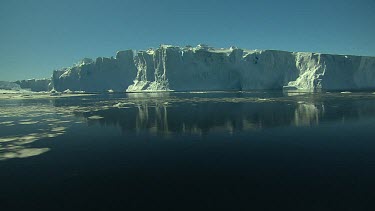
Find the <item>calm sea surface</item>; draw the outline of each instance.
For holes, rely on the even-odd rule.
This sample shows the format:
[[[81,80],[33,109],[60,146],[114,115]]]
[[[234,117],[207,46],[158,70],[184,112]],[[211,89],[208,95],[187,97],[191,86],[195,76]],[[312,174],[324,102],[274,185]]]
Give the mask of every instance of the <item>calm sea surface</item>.
[[[85,95],[61,97],[37,97],[29,96],[0,99],[0,210],[10,210],[18,208],[37,210],[44,208],[51,210],[93,209],[106,210],[110,209],[137,210],[145,209],[180,210],[214,209],[241,210],[280,210],[284,208],[304,210],[374,210],[375,190],[375,93],[318,93],[314,94],[271,92],[197,92],[193,93],[148,93]]]

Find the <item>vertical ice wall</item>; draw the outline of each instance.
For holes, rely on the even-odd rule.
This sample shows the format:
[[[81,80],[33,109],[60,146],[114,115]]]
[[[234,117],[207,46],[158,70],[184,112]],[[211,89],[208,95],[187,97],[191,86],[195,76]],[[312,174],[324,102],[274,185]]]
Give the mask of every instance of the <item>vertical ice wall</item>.
[[[266,50],[268,51],[245,51],[241,49],[233,48],[229,49],[195,48],[181,48],[170,46],[162,46],[158,49],[151,52],[142,52],[137,60],[141,63],[138,67],[138,76],[135,83],[128,88],[127,91],[147,91],[170,90],[184,91],[199,90],[243,90],[266,89],[281,89],[291,81],[296,80],[300,73],[300,71],[296,65],[296,58],[294,54],[289,52]],[[155,79],[144,76],[146,68],[148,73],[151,66],[143,63],[154,63]],[[146,56],[143,54],[148,54],[147,60],[143,59]],[[153,61],[150,61],[151,57]]]
[[[105,91],[109,90],[122,91],[131,84],[136,76],[137,72],[133,57],[134,57],[132,49],[125,51],[118,51],[115,58],[109,58],[99,57],[94,61],[84,62],[73,67],[60,71],[54,71],[52,78],[52,82],[55,90],[62,91],[69,89],[73,91],[91,91],[95,92],[100,91]]]
[[[50,87],[51,79],[29,79],[27,80],[23,80],[15,81],[16,84],[21,85],[19,86],[23,89],[27,89],[36,92],[44,91],[48,91],[52,89],[51,85]]]
[[[269,89],[292,89],[309,91],[330,90],[375,89],[375,57],[348,56],[313,53],[279,51],[273,50],[251,51],[234,48],[226,49],[215,49],[204,46],[180,48],[172,46],[162,45],[157,50],[145,52],[138,56],[141,64],[138,69],[138,76],[135,83],[129,87],[126,91],[150,91],[171,90],[182,91],[205,90],[246,90]],[[154,72],[154,79],[148,75],[152,75],[150,71]],[[145,74],[145,68],[148,76],[141,76]],[[155,64],[152,69],[151,63]],[[147,56],[147,59],[140,59]]]
[[[153,61],[141,59],[137,59],[140,61],[146,61],[154,64],[154,68],[152,70],[154,73],[154,78],[146,77],[148,81],[140,81],[141,77],[137,77],[136,81],[133,85],[129,86],[128,91],[146,91],[169,90],[240,90],[240,82],[238,73],[233,68],[230,62],[230,58],[225,52],[217,53],[208,51],[204,49],[198,49],[188,48],[182,49],[178,47],[168,46],[161,46],[158,50],[147,52]],[[148,67],[148,72],[151,65],[146,65],[142,64],[138,70],[138,75],[144,72],[144,67]]]
[[[158,48],[137,52],[135,56],[131,50],[117,52],[116,58],[97,58],[96,61],[85,60],[81,63],[72,67],[59,71],[53,71],[52,84],[56,90],[63,91],[67,89],[74,90],[92,91],[96,92],[109,90],[134,92],[147,91],[164,91],[168,90],[185,91],[201,90],[205,91],[214,90],[233,90],[290,89],[311,91],[324,90],[338,90],[375,89],[375,57],[350,56],[313,53],[279,51],[275,50],[244,50],[233,47],[226,49],[215,49],[203,44],[196,47],[187,46],[182,48],[168,45],[162,45]]]

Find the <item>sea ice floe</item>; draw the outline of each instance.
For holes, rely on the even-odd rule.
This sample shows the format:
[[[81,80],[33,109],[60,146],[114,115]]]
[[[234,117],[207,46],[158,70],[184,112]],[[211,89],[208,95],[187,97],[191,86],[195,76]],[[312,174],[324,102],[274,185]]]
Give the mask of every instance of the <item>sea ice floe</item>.
[[[88,119],[94,120],[103,119],[104,117],[96,115],[88,117]]]

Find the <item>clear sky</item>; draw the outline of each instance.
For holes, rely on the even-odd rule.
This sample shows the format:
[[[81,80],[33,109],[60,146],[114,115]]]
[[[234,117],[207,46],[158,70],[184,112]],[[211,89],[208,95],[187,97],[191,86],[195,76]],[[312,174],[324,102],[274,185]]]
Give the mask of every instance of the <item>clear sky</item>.
[[[0,80],[10,80],[49,77],[54,69],[69,66],[85,57],[95,58],[99,56],[114,57],[116,50],[135,49],[145,49],[158,46],[162,43],[182,46],[203,43],[216,47],[229,47],[233,45],[248,49],[273,49],[293,51],[306,51],[341,54],[347,54],[375,56],[375,0],[315,0],[311,1],[297,0],[272,1],[268,0],[107,0],[0,0]]]

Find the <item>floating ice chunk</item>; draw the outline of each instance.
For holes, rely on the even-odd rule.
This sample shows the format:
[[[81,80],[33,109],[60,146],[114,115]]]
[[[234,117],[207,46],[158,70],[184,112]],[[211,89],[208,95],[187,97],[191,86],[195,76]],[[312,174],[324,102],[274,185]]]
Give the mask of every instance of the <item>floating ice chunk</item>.
[[[54,128],[50,131],[55,132],[59,132],[64,131],[68,128],[64,127],[58,127]]]
[[[25,125],[29,125],[36,124],[39,122],[37,121],[23,121],[18,124]]]
[[[65,89],[67,90],[63,91],[63,93],[68,94],[74,93],[69,89]]]
[[[120,108],[129,108],[129,105],[133,105],[130,103],[118,103],[114,105],[113,106],[113,107]]]
[[[88,119],[95,120],[101,119],[105,118],[97,115],[95,115],[93,116],[88,117]]]
[[[8,159],[13,158],[25,158],[33,156],[36,156],[46,152],[49,151],[49,148],[26,148],[28,149],[23,149],[17,150],[13,152],[9,152],[2,154],[0,154],[0,160]]]

